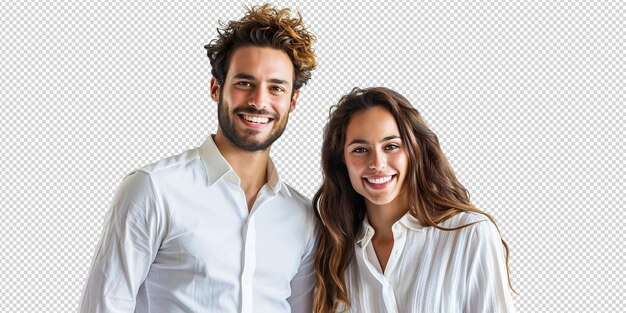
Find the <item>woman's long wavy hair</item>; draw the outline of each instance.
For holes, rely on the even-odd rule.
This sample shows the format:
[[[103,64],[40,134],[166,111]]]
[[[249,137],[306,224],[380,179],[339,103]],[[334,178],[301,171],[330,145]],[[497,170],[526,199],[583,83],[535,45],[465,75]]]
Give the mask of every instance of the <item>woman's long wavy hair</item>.
[[[345,273],[354,255],[354,246],[356,237],[360,230],[366,211],[364,198],[353,189],[344,160],[345,131],[352,117],[356,112],[377,106],[383,107],[391,113],[396,121],[408,160],[408,165],[406,177],[402,192],[408,206],[408,212],[424,226],[430,226],[449,231],[469,226],[465,225],[455,228],[443,228],[437,225],[461,212],[476,212],[484,215],[497,225],[490,215],[476,208],[470,203],[468,191],[459,182],[451,166],[444,155],[437,137],[428,127],[420,114],[407,99],[395,91],[381,87],[363,89],[354,88],[350,93],[342,97],[337,105],[332,108],[328,122],[324,130],[322,153],[323,184],[316,193],[313,200],[316,216],[322,224],[315,265],[317,284],[315,292],[314,313],[335,312],[341,302],[349,309],[350,303],[344,280]],[[511,289],[508,260],[509,256],[509,246],[502,240],[506,253],[506,265]]]

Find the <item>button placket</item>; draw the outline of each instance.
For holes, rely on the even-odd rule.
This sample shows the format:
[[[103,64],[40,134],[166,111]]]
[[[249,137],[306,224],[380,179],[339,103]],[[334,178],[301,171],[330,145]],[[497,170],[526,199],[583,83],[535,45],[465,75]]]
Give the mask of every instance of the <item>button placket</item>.
[[[242,296],[242,313],[247,313],[252,312],[253,304],[253,293],[252,295],[254,274],[256,269],[256,230],[255,223],[256,217],[259,213],[259,209],[268,201],[273,197],[269,195],[266,189],[268,185],[264,185],[259,192],[255,201],[247,217],[244,227],[244,263],[241,276]]]
[[[391,273],[395,270],[400,258],[406,242],[406,231],[398,222],[393,226],[392,233],[393,231],[394,241],[392,251],[389,258],[387,266],[385,270],[385,276],[390,277]]]
[[[256,239],[255,220],[253,215],[249,215],[247,221],[244,225],[245,230],[244,243],[243,267],[241,277],[242,313],[252,312],[252,301],[253,277],[256,267]]]
[[[389,258],[388,263],[382,278],[383,280],[383,296],[385,307],[388,313],[398,313],[397,303],[393,287],[390,281],[394,271],[397,266],[401,254],[406,241],[406,233],[402,226],[397,222],[392,228],[394,243],[391,254]]]
[[[384,279],[383,288],[383,299],[386,310],[389,313],[398,313],[397,304],[395,294],[392,286],[386,278],[382,278]]]

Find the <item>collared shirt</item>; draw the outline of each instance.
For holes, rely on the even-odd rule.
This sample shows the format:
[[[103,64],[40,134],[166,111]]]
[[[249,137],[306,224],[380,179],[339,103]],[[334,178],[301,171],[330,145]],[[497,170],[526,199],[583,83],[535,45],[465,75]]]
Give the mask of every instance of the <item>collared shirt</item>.
[[[386,268],[382,270],[377,258],[371,241],[375,231],[365,218],[360,236],[355,248],[356,255],[347,272],[346,280],[351,307],[350,312],[406,313],[411,312],[444,312],[448,313],[463,312],[510,312],[514,311],[506,270],[504,250],[496,226],[484,216],[476,213],[461,213],[439,224],[443,227],[452,228],[480,221],[475,224],[458,230],[450,231],[440,230],[434,227],[422,227],[416,219],[408,213],[392,226],[394,244]]]
[[[145,167],[128,175],[117,192],[106,218],[102,237],[96,252],[81,301],[80,312],[220,312],[311,312],[314,277],[315,222],[309,199],[299,194],[281,180],[271,160],[267,168],[268,182],[262,187],[250,212],[239,178],[215,146],[210,136],[200,147]]]

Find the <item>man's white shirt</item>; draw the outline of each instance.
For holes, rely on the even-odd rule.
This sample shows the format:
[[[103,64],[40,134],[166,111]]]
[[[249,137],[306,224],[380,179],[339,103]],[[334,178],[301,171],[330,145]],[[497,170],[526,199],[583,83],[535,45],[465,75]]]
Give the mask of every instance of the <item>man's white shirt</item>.
[[[221,154],[210,135],[200,147],[134,171],[125,178],[118,190],[106,218],[102,237],[97,249],[81,300],[79,312],[140,312],[144,313],[173,312],[311,312],[313,288],[315,279],[313,266],[316,232],[313,212],[309,200],[282,182],[271,160],[267,168],[268,182],[262,187],[250,212],[239,178]]]

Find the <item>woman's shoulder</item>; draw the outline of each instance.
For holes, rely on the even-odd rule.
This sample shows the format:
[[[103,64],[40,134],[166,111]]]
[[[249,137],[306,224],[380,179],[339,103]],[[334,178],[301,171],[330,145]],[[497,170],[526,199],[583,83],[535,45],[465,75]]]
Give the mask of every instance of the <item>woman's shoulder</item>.
[[[442,222],[439,226],[447,228],[451,228],[462,227],[467,225],[471,225],[467,227],[469,227],[486,222],[490,222],[489,218],[485,215],[480,213],[472,212],[460,212],[454,216]]]
[[[464,236],[469,239],[471,238],[478,239],[495,239],[500,238],[499,232],[495,224],[491,221],[487,215],[475,212],[462,212],[454,216],[439,224],[439,226],[446,228],[460,228],[455,232],[457,236]]]

